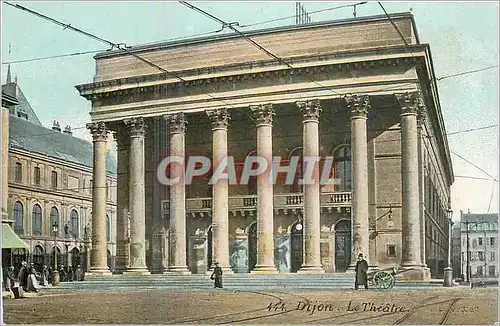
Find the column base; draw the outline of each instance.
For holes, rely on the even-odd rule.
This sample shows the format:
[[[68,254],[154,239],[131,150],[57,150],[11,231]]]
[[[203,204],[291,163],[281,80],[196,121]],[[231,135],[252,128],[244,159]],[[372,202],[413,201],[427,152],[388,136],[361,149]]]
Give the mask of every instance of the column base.
[[[114,274],[108,269],[92,269],[91,267],[90,272],[85,272],[84,277],[85,279],[89,278],[105,276],[111,276]]]
[[[168,269],[162,274],[171,275],[191,275],[191,271],[186,267],[188,266],[169,266]]]
[[[427,281],[431,280],[430,269],[421,267],[420,265],[409,266],[405,265],[406,266],[401,266],[397,272],[397,279],[400,279],[406,281]]]
[[[251,274],[278,274],[279,272],[274,265],[256,265],[254,269],[249,273]]]
[[[127,270],[122,272],[123,275],[132,276],[150,275],[152,274],[148,271],[147,267],[129,267]]]
[[[297,272],[297,274],[321,274],[325,273],[325,271],[322,266],[302,266]]]

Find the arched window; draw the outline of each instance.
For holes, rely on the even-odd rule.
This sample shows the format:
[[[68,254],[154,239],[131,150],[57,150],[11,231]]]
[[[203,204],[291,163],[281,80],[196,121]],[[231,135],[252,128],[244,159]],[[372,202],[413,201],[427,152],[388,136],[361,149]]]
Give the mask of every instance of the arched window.
[[[74,209],[73,209],[70,214],[71,228],[72,235],[76,238],[80,237],[79,236],[79,221],[78,212]]]
[[[110,242],[111,234],[111,224],[110,220],[109,215],[106,215],[106,237],[108,242]]]
[[[15,219],[14,230],[17,234],[22,235],[24,234],[23,223],[23,206],[21,202],[17,201],[16,201],[13,208],[14,216]]]
[[[55,222],[59,227],[58,228],[57,236],[59,236],[60,232],[61,226],[59,222],[59,215],[58,210],[56,207],[52,207],[51,209],[50,218],[50,230],[52,230],[52,226],[53,226]]]
[[[351,191],[351,180],[352,182],[351,173],[351,148],[346,145],[337,148],[333,154],[334,158],[334,177],[338,182],[335,186],[335,191],[342,192],[347,192]]]
[[[42,233],[42,210],[40,206],[41,205],[36,204],[33,206],[32,213],[32,231],[33,235],[41,235]]]

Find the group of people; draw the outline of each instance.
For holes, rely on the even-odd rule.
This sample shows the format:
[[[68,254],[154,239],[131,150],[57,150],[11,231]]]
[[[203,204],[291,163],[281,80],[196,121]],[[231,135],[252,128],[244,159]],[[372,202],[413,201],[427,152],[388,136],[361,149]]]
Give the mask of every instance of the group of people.
[[[10,291],[15,299],[22,297],[24,292],[38,292],[42,286],[46,286],[53,285],[53,272],[52,268],[45,265],[37,269],[34,263],[29,264],[24,260],[16,273],[15,266],[10,266],[5,272],[3,276],[4,287],[6,291]],[[74,281],[83,281],[84,274],[79,264],[76,268],[62,265],[59,269],[60,280],[61,282]]]

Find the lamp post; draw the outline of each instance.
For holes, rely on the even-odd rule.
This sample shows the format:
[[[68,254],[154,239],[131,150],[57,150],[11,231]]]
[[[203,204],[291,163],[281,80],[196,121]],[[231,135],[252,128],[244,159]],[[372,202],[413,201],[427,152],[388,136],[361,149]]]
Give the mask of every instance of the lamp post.
[[[53,286],[58,286],[60,285],[60,281],[59,272],[57,268],[57,238],[58,226],[57,222],[54,222],[52,226],[52,229],[54,233],[54,261],[53,280]]]
[[[453,285],[453,270],[451,265],[452,245],[452,225],[453,227],[452,215],[453,211],[449,208],[447,211],[448,217],[448,240],[447,261],[447,266],[444,270],[444,286],[447,287],[452,287]]]

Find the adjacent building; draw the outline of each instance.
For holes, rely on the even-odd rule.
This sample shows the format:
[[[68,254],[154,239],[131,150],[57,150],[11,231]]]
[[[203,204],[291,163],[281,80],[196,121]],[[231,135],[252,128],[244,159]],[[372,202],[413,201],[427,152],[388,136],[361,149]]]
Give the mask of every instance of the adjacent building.
[[[470,213],[472,212],[464,213],[461,210],[460,219],[460,244],[461,248],[460,253],[460,265],[461,276],[467,279],[467,267],[469,267],[469,276],[473,278],[476,277],[498,277],[498,213],[490,214]]]
[[[352,269],[358,253],[363,253],[372,268],[397,268],[408,278],[421,279],[442,275],[447,259],[450,229],[450,190],[454,177],[429,45],[420,42],[413,16],[409,13],[392,14],[392,23],[384,15],[244,32],[246,36],[264,48],[267,53],[238,34],[231,34],[130,47],[127,51],[110,51],[96,55],[96,74],[92,83],[76,86],[81,95],[92,102],[90,130],[94,138],[94,181],[103,175],[106,167],[106,137],[113,132],[118,146],[117,259],[117,270],[134,274],[163,273],[176,274],[205,273],[217,260],[227,272],[262,273],[290,272],[307,273],[342,272]],[[273,184],[260,177],[251,177],[247,183],[229,184],[226,179],[210,184],[213,169],[185,185],[184,166],[174,164],[158,169],[163,159],[169,155],[183,157],[206,156],[217,166],[227,155],[234,158],[234,169],[239,181],[246,160],[257,155],[270,163],[272,157],[279,157],[282,164],[297,173],[290,185],[280,178]],[[321,157],[313,171],[322,170],[332,159],[329,175],[339,180],[336,184],[300,184],[306,165],[302,157]],[[93,239],[92,273],[110,274],[105,265],[107,244],[105,234],[100,232]],[[94,184],[93,204],[102,208],[92,216],[94,225],[104,226],[106,195],[95,190],[104,185],[104,179]],[[161,184],[157,178],[168,172],[181,177],[180,182],[170,185]]]
[[[14,231],[27,245],[27,249],[13,249],[10,257],[4,257],[4,264],[19,265],[20,261],[26,259],[33,262],[38,266],[44,265],[53,266],[54,251],[57,251],[59,264],[74,266],[79,265],[86,267],[91,247],[92,209],[92,144],[73,135],[69,126],[63,130],[55,120],[52,130],[43,126],[16,81],[11,80],[9,67],[7,82],[2,87],[2,104],[4,98],[17,98],[17,103],[8,104],[8,113],[3,118],[8,124],[9,133],[7,139],[3,133],[3,141],[8,140],[8,179],[8,197],[6,197],[7,217]],[[115,252],[115,231],[112,226],[116,224],[116,164],[111,155],[107,154],[106,173],[103,180],[105,187],[105,235],[107,242],[106,250],[107,258],[106,263],[112,270]],[[56,224],[57,232],[53,231]]]

